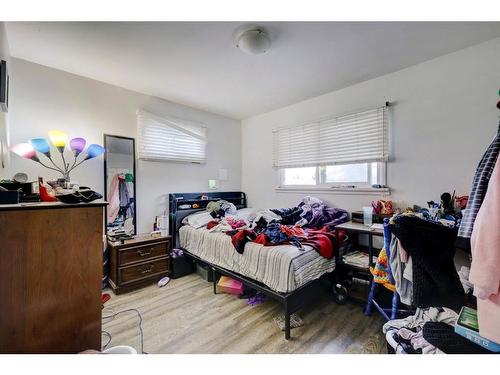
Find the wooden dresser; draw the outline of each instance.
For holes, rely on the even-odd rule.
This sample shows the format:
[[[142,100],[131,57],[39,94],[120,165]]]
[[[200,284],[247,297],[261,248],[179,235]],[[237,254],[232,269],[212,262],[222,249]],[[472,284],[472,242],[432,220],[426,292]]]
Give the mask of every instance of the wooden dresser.
[[[76,353],[89,349],[101,350],[101,292],[103,241],[103,209],[106,203],[74,204],[50,203],[0,205],[0,353]]]
[[[110,271],[109,284],[114,293],[118,294],[140,288],[146,285],[157,282],[163,277],[170,273],[170,254],[172,243],[171,236],[161,237],[152,237],[148,234],[136,235],[134,239],[128,240],[123,243],[114,243],[108,242],[110,254]]]

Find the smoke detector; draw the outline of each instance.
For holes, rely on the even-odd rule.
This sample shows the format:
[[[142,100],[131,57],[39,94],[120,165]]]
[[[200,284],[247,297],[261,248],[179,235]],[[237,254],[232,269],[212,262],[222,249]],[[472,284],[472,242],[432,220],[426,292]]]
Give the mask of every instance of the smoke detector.
[[[259,28],[255,28],[253,29],[247,30],[239,34],[236,38],[236,46],[242,51],[248,54],[252,55],[265,53],[270,47],[271,42],[269,37],[267,33],[263,30]]]

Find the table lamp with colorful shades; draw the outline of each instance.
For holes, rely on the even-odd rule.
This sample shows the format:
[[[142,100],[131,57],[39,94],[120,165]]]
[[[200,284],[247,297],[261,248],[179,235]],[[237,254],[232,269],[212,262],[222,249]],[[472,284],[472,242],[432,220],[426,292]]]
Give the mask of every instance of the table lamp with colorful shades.
[[[8,149],[20,156],[34,161],[49,169],[60,172],[68,184],[70,180],[70,172],[87,160],[97,157],[105,152],[105,148],[97,144],[93,144],[89,145],[83,157],[79,158],[80,154],[84,151],[86,144],[86,139],[78,137],[71,139],[69,143],[69,147],[73,154],[73,162],[67,162],[65,157],[64,152],[68,143],[68,137],[64,132],[56,130],[48,132],[48,136],[53,146],[59,151],[62,161],[62,167],[55,162],[51,153],[51,148],[49,142],[44,138],[32,138],[29,143],[20,143],[12,146]],[[50,162],[50,166],[41,161],[37,152],[44,155]]]

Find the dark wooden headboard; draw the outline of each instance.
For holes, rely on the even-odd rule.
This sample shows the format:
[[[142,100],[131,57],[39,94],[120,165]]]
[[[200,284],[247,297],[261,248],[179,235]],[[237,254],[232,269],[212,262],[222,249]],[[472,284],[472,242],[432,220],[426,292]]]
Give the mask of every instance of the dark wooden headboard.
[[[242,192],[211,192],[207,193],[173,193],[169,194],[169,225],[172,236],[174,240],[174,246],[179,246],[178,235],[178,231],[182,224],[182,220],[187,216],[195,212],[205,210],[208,203],[212,201],[225,200],[234,204],[237,209],[246,208],[247,204],[246,194]]]

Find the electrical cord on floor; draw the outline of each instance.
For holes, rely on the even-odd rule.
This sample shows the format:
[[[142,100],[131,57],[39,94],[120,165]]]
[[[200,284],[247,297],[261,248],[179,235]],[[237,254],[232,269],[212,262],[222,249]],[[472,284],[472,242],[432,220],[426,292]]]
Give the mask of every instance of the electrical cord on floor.
[[[108,339],[108,341],[103,346],[103,350],[107,349],[108,345],[111,343],[112,337],[110,333],[108,332],[103,330],[102,333],[102,335],[107,337]]]
[[[108,323],[115,319],[115,317],[121,314],[129,312],[135,312],[139,318],[139,322],[138,326],[140,334],[140,353],[145,354],[149,354],[144,351],[144,335],[142,326],[143,318],[139,310],[132,308],[123,310],[115,313],[110,307],[111,313],[104,315],[105,308],[103,305],[103,314],[102,319],[104,324]],[[112,339],[112,335],[108,332],[103,330],[101,333],[109,339],[107,343],[103,347],[105,350],[110,343]]]

